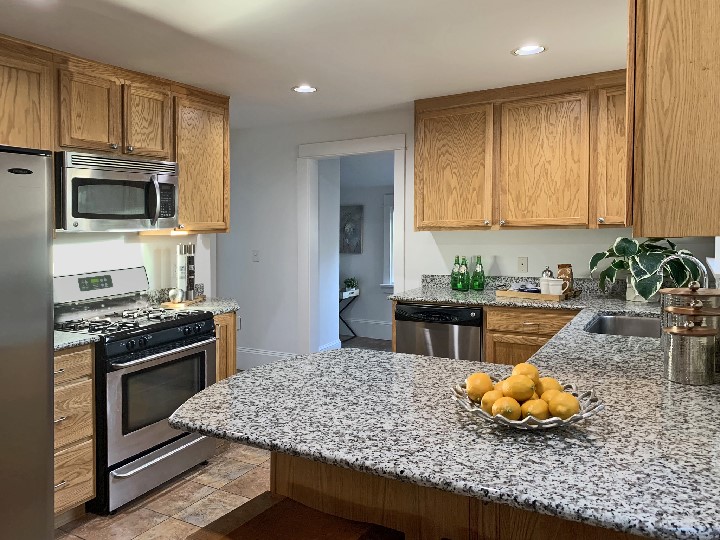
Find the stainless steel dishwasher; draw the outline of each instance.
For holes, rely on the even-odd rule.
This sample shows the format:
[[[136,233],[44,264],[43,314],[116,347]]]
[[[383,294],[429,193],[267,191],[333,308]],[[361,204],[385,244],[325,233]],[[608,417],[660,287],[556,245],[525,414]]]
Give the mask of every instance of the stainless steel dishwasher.
[[[396,331],[396,352],[416,354],[466,360],[481,361],[483,357],[482,307],[475,308],[431,305],[407,304],[397,304],[395,309]]]

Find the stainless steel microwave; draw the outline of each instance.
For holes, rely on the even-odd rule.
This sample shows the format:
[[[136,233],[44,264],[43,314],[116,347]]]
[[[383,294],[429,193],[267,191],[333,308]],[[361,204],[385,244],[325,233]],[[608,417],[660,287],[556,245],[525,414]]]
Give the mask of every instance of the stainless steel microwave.
[[[82,232],[118,232],[152,230],[178,227],[178,164],[171,162],[133,160],[102,155],[72,152],[61,152],[56,155],[56,226],[59,230]]]

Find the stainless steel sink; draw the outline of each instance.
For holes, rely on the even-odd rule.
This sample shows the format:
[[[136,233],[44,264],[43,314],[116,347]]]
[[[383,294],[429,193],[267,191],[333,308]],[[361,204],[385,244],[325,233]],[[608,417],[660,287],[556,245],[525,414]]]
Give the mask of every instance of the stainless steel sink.
[[[585,330],[590,333],[614,335],[659,338],[661,337],[661,327],[659,318],[638,317],[613,315],[603,315],[595,318],[586,326]]]

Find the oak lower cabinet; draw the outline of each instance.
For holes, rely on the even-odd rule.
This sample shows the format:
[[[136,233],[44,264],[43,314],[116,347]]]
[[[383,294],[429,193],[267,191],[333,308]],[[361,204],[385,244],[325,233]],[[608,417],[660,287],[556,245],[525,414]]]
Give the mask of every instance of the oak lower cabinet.
[[[481,104],[468,107],[454,108],[424,112],[416,116],[415,184],[415,221],[417,230],[466,229],[490,227],[492,218],[493,167],[493,104]]]
[[[31,148],[51,149],[53,145],[52,138],[52,94],[53,90],[52,77],[52,63],[0,49],[0,145]]]
[[[187,97],[175,97],[176,159],[179,165],[179,216],[180,228],[196,232],[227,232],[229,228],[229,195],[230,187],[229,164],[229,106]]]
[[[236,312],[226,313],[214,317],[217,341],[216,344],[216,380],[218,381],[236,374],[237,369],[236,350]]]
[[[85,346],[56,352],[54,358],[54,509],[56,516],[82,504],[95,497],[95,428],[93,378],[94,354],[92,346]]]
[[[485,345],[485,362],[514,365],[526,361],[534,354],[553,336],[577,315],[578,311],[574,310],[559,310],[549,309],[484,307]]]
[[[589,201],[589,95],[586,91],[538,98],[524,99],[501,104],[502,131],[499,188],[499,225],[504,226],[587,226]]]

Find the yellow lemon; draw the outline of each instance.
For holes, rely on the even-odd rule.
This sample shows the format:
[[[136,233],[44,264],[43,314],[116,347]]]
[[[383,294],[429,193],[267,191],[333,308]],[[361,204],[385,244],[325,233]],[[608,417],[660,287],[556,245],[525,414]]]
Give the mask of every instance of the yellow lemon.
[[[557,395],[563,393],[559,390],[555,389],[550,389],[552,390],[547,390],[541,394],[541,399],[545,401],[549,404],[552,398],[556,396]]]
[[[564,420],[579,412],[580,408],[579,402],[577,398],[571,394],[566,392],[562,392],[554,396],[549,403],[549,409],[551,414]]]
[[[539,394],[538,396],[537,392],[538,391],[534,392],[530,399],[531,400],[535,400],[540,399]]]
[[[524,375],[512,375],[505,380],[502,388],[504,396],[513,398],[518,401],[525,401],[532,397],[535,391],[535,386],[532,380],[528,377]]]
[[[531,416],[539,420],[544,420],[549,418],[550,416],[548,404],[543,399],[532,399],[534,400],[529,400],[522,404],[521,409],[521,416],[524,418]]]
[[[466,391],[469,398],[474,401],[480,402],[484,394],[489,391],[493,390],[493,384],[491,378],[486,373],[478,372],[479,373],[474,373],[467,377],[466,382]]]
[[[559,391],[563,391],[562,385],[555,379],[551,377],[541,377],[536,385],[536,390],[538,395],[542,396],[544,392],[548,390],[555,389]]]
[[[491,411],[493,416],[497,415],[501,415],[510,420],[520,420],[521,410],[519,403],[514,399],[510,397],[502,397],[495,401]]]
[[[494,403],[500,398],[504,397],[502,392],[496,389],[485,393],[482,398],[481,403],[481,409],[490,414],[492,414],[492,408]]]
[[[503,392],[503,388],[504,386],[505,380],[502,380],[497,383],[496,382],[494,389],[496,390],[500,390],[498,391]]]
[[[540,379],[538,369],[534,365],[527,363],[520,363],[515,365],[512,371],[512,375],[524,375],[528,377],[533,381],[536,386],[538,385]]]

